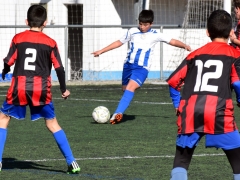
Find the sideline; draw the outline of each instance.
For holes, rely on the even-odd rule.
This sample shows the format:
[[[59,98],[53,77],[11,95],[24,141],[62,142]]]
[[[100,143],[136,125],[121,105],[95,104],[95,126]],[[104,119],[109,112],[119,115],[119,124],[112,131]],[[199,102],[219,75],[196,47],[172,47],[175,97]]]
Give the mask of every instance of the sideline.
[[[174,158],[174,155],[162,155],[160,156],[125,156],[119,157],[121,156],[109,157],[100,157],[90,158],[92,157],[86,158],[74,158],[77,160],[108,160],[125,159],[141,159],[158,158]],[[56,161],[65,161],[65,159],[41,159],[37,160],[19,160],[19,161],[32,162],[39,162]],[[220,156],[225,156],[225,154],[224,153],[220,153],[218,154],[196,154],[192,156],[197,157],[203,157]],[[7,162],[18,162],[18,159],[17,161],[14,160],[10,161],[4,161]]]

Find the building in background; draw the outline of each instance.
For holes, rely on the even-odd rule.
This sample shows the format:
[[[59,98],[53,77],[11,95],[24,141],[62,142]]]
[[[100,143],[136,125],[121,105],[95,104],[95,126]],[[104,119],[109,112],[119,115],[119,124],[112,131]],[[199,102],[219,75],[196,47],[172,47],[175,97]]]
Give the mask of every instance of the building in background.
[[[12,1],[2,0],[0,3],[0,55],[2,59],[7,55],[11,39],[14,35],[28,28],[24,26],[28,8],[33,4],[41,4],[47,9],[48,15],[48,27],[44,29],[45,33],[57,41],[62,59],[65,67],[68,80],[90,80],[94,81],[109,80],[121,80],[121,75],[123,62],[126,56],[127,50],[127,43],[119,48],[104,54],[97,58],[92,57],[91,52],[99,49],[120,38],[129,27],[139,25],[137,20],[139,12],[143,9],[151,9],[155,12],[154,29],[169,34],[174,38],[187,42],[186,32],[182,30],[179,26],[186,25],[186,20],[188,20],[186,28],[192,26],[202,32],[205,27],[205,20],[208,13],[212,10],[223,6],[223,0],[129,0],[20,0],[10,0]],[[153,79],[166,78],[175,67],[169,66],[170,62],[180,62],[185,55],[179,56],[174,47],[163,44],[156,46],[155,55],[155,60],[151,68],[148,78]],[[52,79],[57,81],[55,71],[52,71]],[[192,42],[196,40],[196,35],[193,36]],[[202,14],[207,14],[202,18],[198,19]],[[185,12],[190,16],[186,19]],[[206,42],[209,40],[205,39],[202,41]],[[197,30],[194,34],[199,34]],[[2,65],[0,62],[0,69]],[[94,28],[95,25],[99,26]]]

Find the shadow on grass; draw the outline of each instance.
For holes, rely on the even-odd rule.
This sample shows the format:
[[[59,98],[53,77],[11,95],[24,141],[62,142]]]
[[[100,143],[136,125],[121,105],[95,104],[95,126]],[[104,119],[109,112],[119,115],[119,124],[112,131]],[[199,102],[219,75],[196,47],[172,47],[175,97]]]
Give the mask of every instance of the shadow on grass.
[[[168,116],[154,115],[156,116],[152,115],[151,116],[143,115],[131,115],[123,114],[123,119],[118,123],[117,124],[123,123],[127,121],[131,121],[136,120],[138,116],[146,118],[150,117],[148,118],[160,118],[169,119],[171,118],[172,120],[172,117]],[[91,124],[100,124],[94,121],[92,121]],[[104,124],[109,124],[109,122],[105,122],[107,123],[101,123]],[[112,117],[112,113],[111,116],[109,117]],[[174,122],[175,124],[175,121]]]
[[[126,122],[127,121],[135,120],[135,115],[129,115],[123,114],[123,119],[118,123],[117,124]],[[91,122],[91,124],[100,124],[96,122],[95,122]],[[109,124],[109,122],[105,123],[102,124]],[[110,118],[112,116],[111,114]]]
[[[19,169],[24,170],[28,169],[39,170],[51,171],[58,172],[66,173],[67,172],[60,170],[55,170],[50,168],[53,166],[47,166],[39,164],[34,162],[26,161],[20,161],[14,158],[3,158],[2,167],[3,165],[2,169],[4,170],[5,169],[11,170],[9,169]]]
[[[124,123],[123,122],[135,120],[135,115],[131,115],[123,114],[123,118],[120,123]]]
[[[127,121],[131,121],[136,120],[139,118],[143,118],[142,117],[146,119],[146,118],[150,119],[157,118],[165,118],[163,119],[171,118],[168,116],[162,116],[158,115],[154,116],[155,115],[148,115],[150,116],[146,115],[136,115],[138,114],[134,115],[131,115],[123,114],[123,119],[118,123],[123,123]]]

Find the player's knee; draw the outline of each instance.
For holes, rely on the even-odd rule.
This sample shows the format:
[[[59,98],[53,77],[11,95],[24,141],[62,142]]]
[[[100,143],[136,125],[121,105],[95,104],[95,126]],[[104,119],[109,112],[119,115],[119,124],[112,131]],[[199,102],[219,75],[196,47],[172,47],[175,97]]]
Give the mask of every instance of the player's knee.
[[[122,91],[124,92],[126,90],[126,86],[122,86]]]
[[[52,119],[45,120],[46,124],[46,126],[50,132],[54,133],[60,130],[61,130],[61,128],[59,124],[58,123],[56,118]]]
[[[8,116],[0,112],[0,128],[7,128],[8,125],[11,118],[9,117],[11,116]]]
[[[174,160],[173,168],[180,167],[184,168],[184,169],[188,170],[188,168],[190,164],[193,152],[194,152],[194,148],[182,148],[178,146],[177,146],[176,150],[176,154]]]

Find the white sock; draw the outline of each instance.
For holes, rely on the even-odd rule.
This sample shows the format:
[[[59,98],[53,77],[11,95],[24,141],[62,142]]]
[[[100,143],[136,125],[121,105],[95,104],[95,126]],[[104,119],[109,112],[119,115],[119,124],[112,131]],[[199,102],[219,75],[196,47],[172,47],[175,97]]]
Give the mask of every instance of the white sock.
[[[240,180],[240,174],[233,174],[234,176],[234,180]]]
[[[177,167],[173,169],[172,168],[171,175],[171,179],[169,180],[187,180],[188,179],[187,174],[187,170],[181,167]]]

